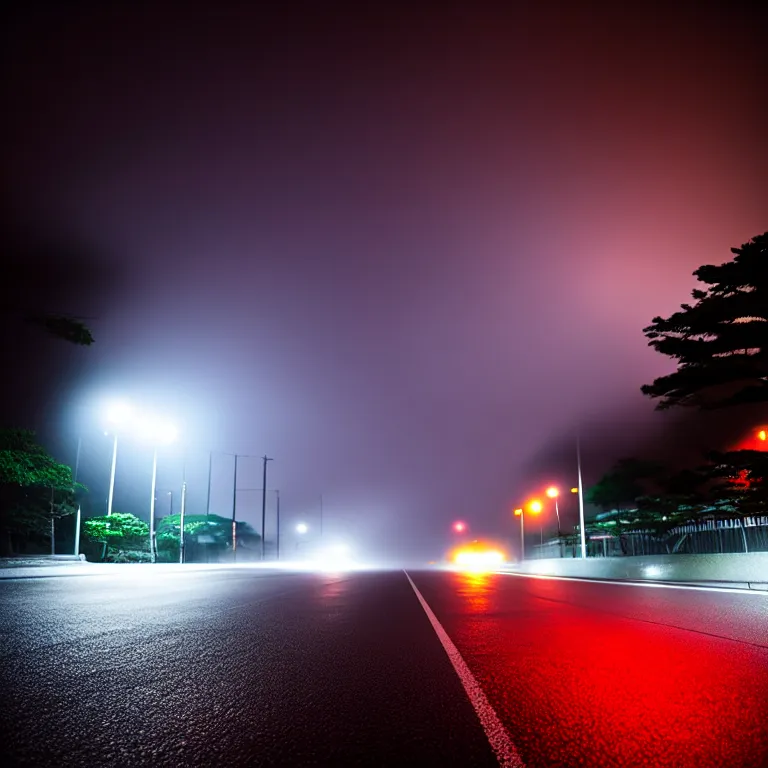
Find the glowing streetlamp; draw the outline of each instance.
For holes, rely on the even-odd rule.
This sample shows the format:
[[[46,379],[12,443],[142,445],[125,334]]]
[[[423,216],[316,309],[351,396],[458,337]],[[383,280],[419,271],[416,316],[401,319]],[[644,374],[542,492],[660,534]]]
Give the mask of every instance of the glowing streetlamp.
[[[461,521],[458,521],[453,524],[453,530],[457,533],[463,533],[466,531],[467,527],[465,523]]]
[[[758,440],[765,442],[768,437],[768,434],[765,429],[760,429],[762,430],[758,431],[757,436]]]
[[[537,499],[531,501],[528,505],[529,511],[534,514],[538,514],[542,511],[543,507],[542,503]]]
[[[516,508],[514,511],[514,515],[520,517],[521,546],[521,563],[524,559],[524,554],[525,556],[524,547],[524,512],[523,508]]]
[[[546,491],[546,496],[554,500],[556,515],[558,526],[558,539],[561,535],[561,527],[559,514],[558,501],[559,491],[555,486],[550,486]]]
[[[113,403],[107,409],[105,414],[107,422],[112,425],[113,433],[113,450],[107,508],[107,517],[112,514],[116,468],[118,433],[119,428],[127,422],[131,415],[131,407],[126,403]]]
[[[304,523],[298,523],[295,529],[298,534],[302,535],[307,533],[308,531],[308,526]]]

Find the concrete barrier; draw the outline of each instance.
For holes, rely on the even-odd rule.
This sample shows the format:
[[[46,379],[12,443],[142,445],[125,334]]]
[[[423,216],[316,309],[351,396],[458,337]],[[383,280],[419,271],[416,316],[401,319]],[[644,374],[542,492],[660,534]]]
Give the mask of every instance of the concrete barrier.
[[[759,553],[658,555],[605,558],[528,560],[513,566],[513,570],[524,573],[600,579],[619,579],[680,582],[731,582],[751,585],[755,588],[764,588],[768,580],[768,551]]]

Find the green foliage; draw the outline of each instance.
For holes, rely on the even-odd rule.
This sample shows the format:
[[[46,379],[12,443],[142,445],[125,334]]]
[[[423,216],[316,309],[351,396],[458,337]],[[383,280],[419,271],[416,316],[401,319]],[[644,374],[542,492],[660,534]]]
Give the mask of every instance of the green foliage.
[[[651,325],[644,329],[649,345],[678,361],[678,370],[642,387],[643,393],[653,398],[660,398],[658,409],[665,409],[677,405],[697,405],[704,408],[715,408],[743,404],[768,402],[768,231],[737,249],[731,249],[735,259],[718,266],[705,264],[693,273],[708,288],[691,292],[696,304],[682,304],[681,310],[667,318],[655,317]]]
[[[148,546],[149,527],[147,523],[132,514],[122,513],[113,513],[112,515],[96,517],[85,520],[83,526],[83,533],[86,538],[94,542],[107,543],[121,549],[140,549]]]
[[[73,483],[71,467],[59,463],[36,441],[34,431],[4,428],[0,433],[0,526],[4,529],[3,546],[10,554],[14,543],[36,536],[50,536],[50,519],[73,514],[76,510],[75,492],[85,490],[84,486]]]
[[[618,509],[633,506],[636,500],[647,492],[648,482],[658,479],[663,469],[657,463],[633,458],[626,458],[618,461],[614,467],[600,479],[596,485],[589,489],[585,497],[588,502],[605,510]]]
[[[13,484],[26,487],[34,486],[64,490],[74,488],[71,467],[56,462],[36,440],[34,431],[15,429],[0,430],[0,484]]]
[[[186,543],[194,543],[200,536],[209,537],[213,540],[207,544],[213,551],[220,552],[232,547],[232,520],[228,518],[212,514],[210,515],[185,515],[184,531]],[[179,543],[180,514],[165,516],[157,525],[156,536],[158,555],[159,559],[175,561],[179,558]],[[236,527],[238,546],[255,547],[262,537],[247,523],[238,521]]]
[[[83,537],[93,545],[103,545],[92,549],[101,549],[101,559],[107,560],[111,562],[130,562],[147,561],[149,557],[149,527],[147,523],[132,514],[122,513],[113,513],[112,515],[89,518],[83,522]]]

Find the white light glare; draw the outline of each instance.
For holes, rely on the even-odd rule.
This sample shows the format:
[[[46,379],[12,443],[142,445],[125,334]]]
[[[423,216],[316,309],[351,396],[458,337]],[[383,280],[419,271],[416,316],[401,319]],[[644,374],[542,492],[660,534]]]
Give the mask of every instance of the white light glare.
[[[308,530],[308,526],[304,523],[300,523],[296,525],[296,532],[300,534],[305,534]]]
[[[455,563],[462,568],[470,570],[483,570],[492,569],[501,565],[504,561],[504,555],[495,549],[481,552],[473,551],[461,551],[455,555]]]
[[[177,430],[173,425],[167,422],[157,421],[151,418],[145,416],[138,421],[135,426],[136,431],[141,438],[150,442],[156,445],[167,445],[173,442],[177,436]]]
[[[131,409],[130,405],[124,402],[117,402],[109,404],[105,410],[106,420],[112,424],[121,425],[125,423],[131,416]]]

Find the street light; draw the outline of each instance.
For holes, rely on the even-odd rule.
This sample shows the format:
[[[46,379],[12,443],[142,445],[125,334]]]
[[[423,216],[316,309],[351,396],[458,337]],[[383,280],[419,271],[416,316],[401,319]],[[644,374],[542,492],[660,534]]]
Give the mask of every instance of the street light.
[[[465,523],[461,521],[458,521],[453,524],[453,530],[458,533],[462,533],[466,531],[467,527]]]
[[[514,515],[520,517],[521,533],[521,563],[524,559],[524,554],[525,556],[524,547],[524,508],[518,508],[514,510]]]
[[[304,534],[308,532],[308,526],[304,523],[300,523],[296,525],[296,532],[300,534]]]
[[[173,425],[163,422],[157,422],[148,417],[144,417],[137,424],[137,430],[143,438],[153,443],[153,459],[151,489],[149,530],[150,544],[150,559],[152,563],[156,562],[155,524],[157,462],[158,446],[167,445],[175,440],[177,433],[176,429]]]
[[[131,414],[131,407],[127,403],[121,402],[110,404],[107,408],[105,414],[106,419],[109,424],[114,425],[113,430],[113,450],[110,479],[107,508],[107,516],[112,515],[117,453],[117,434],[119,427],[126,423]]]
[[[559,514],[558,501],[559,492],[557,488],[551,485],[546,491],[546,495],[550,498],[554,500],[556,514],[558,526],[558,537],[562,536],[561,535],[561,527]]]

